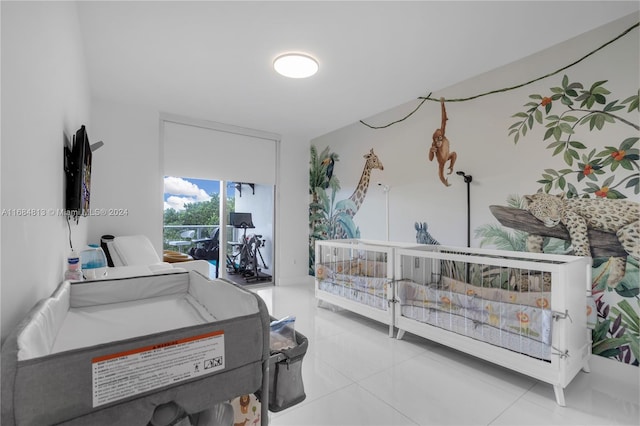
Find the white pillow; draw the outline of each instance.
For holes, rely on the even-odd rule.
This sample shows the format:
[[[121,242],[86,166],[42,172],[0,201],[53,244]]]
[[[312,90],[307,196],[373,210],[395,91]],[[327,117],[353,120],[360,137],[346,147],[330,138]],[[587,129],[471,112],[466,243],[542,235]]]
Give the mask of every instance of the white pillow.
[[[131,236],[125,236],[115,237],[112,244],[114,251],[121,262],[121,265],[117,264],[113,254],[112,258],[114,266],[140,265],[150,265],[162,262],[150,241],[145,235],[133,235]]]

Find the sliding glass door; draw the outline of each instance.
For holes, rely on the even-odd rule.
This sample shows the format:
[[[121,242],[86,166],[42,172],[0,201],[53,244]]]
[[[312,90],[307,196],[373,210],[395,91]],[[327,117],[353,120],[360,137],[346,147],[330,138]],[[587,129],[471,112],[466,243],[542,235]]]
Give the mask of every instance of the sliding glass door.
[[[213,224],[219,240],[219,257],[216,262],[218,276],[226,277],[242,284],[274,282],[275,272],[275,215],[277,155],[279,139],[277,135],[209,122],[164,114],[161,118],[161,146],[162,164],[166,187],[167,179],[179,177],[188,182],[202,180],[218,182],[217,192],[203,194],[193,187],[193,196],[219,202],[217,224]],[[197,237],[201,237],[205,223],[182,228],[179,232],[194,230]],[[178,243],[177,248],[186,240],[173,229],[172,240],[165,239],[165,244]],[[189,249],[196,255],[196,248],[202,248],[201,238],[195,238]],[[231,221],[241,216],[251,219],[244,224]],[[170,201],[180,201],[165,194],[165,209]]]

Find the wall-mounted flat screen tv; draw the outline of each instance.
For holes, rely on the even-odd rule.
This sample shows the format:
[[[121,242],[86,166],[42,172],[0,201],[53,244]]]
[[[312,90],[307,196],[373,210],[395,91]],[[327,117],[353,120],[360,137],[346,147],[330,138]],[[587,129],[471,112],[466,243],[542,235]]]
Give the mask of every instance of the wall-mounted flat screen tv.
[[[86,129],[83,124],[74,136],[71,147],[65,147],[65,170],[66,178],[65,201],[65,208],[68,214],[74,216],[86,216],[90,210],[91,180],[92,154]]]

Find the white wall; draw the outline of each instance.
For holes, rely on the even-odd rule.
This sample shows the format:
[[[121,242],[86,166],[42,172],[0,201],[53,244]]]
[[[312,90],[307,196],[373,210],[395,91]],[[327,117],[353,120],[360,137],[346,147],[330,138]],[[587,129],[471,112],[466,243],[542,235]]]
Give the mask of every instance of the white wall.
[[[308,273],[308,244],[309,226],[308,217],[309,181],[308,177],[309,163],[309,142],[294,135],[282,135],[278,172],[279,176],[279,185],[276,192],[276,283],[282,285],[294,285],[309,284]]]
[[[104,100],[92,99],[92,137],[97,140],[103,140],[105,145],[93,155],[93,171],[95,182],[92,192],[92,209],[105,209],[108,214],[92,217],[89,229],[89,240],[98,243],[104,234],[121,235],[144,234],[150,239],[160,254],[162,250],[163,202],[163,177],[160,166],[159,135],[159,113],[152,109],[139,106],[116,104]],[[121,208],[126,210],[124,215],[108,215],[112,211],[119,212]]]
[[[105,141],[105,146],[95,153],[93,170],[97,180],[92,195],[92,208],[97,209],[127,208],[128,212],[125,216],[105,216],[93,217],[89,229],[89,240],[98,241],[101,235],[108,234],[120,235],[134,233],[147,234],[160,254],[162,247],[163,206],[163,176],[161,168],[159,137],[160,112],[140,106],[125,105],[95,98],[92,102],[92,139]],[[307,201],[308,141],[284,135],[282,140],[279,160],[280,187],[276,194],[276,200],[281,200],[276,214],[276,284],[307,282]],[[229,155],[234,154],[231,147]]]
[[[1,294],[1,323],[3,340],[39,299],[49,296],[62,279],[66,257],[69,251],[69,238],[66,219],[54,212],[64,206],[63,146],[81,125],[86,123],[91,137],[89,117],[89,90],[76,6],[68,2],[1,2],[2,110],[1,207],[3,211],[1,222],[2,245]],[[80,248],[86,244],[87,218],[81,218],[79,225],[71,225],[73,246]],[[15,209],[41,209],[42,216],[14,216]]]

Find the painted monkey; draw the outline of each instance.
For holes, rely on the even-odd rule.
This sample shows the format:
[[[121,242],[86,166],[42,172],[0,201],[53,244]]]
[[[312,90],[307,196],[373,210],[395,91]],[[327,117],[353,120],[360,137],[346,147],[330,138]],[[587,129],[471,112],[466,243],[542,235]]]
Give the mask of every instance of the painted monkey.
[[[429,153],[429,160],[432,161],[435,155],[439,164],[439,176],[442,183],[447,186],[451,186],[450,185],[444,175],[445,162],[450,161],[448,174],[452,173],[457,156],[456,152],[450,151],[450,144],[445,135],[446,122],[448,119],[445,106],[444,98],[440,97],[442,119],[441,124],[441,128],[435,130],[432,138],[433,140]]]

